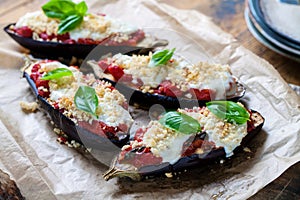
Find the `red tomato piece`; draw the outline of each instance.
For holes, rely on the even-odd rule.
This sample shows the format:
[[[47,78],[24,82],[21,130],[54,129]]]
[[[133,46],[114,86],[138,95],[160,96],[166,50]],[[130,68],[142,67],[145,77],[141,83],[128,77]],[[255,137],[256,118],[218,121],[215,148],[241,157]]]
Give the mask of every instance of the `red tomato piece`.
[[[79,38],[78,41],[79,44],[85,44],[89,45],[93,44],[97,44],[98,43],[94,40],[90,38]]]
[[[118,130],[118,128],[116,127],[109,126],[103,122],[101,121],[98,122],[100,126],[105,133],[111,133],[115,134]]]
[[[36,83],[36,86],[37,88],[43,86],[41,87],[48,88],[49,88],[49,84],[48,86],[49,81],[47,80],[45,80],[37,79],[35,83]]]
[[[91,132],[98,135],[106,138],[107,137],[103,129],[103,128],[99,122],[95,120],[93,120],[91,125],[89,122],[83,121],[78,121],[78,125],[81,127],[82,127],[90,132]]]
[[[41,74],[36,73],[32,73],[30,76],[31,79],[35,82],[39,79],[40,75]]]
[[[132,34],[131,36],[132,38],[135,42],[136,43],[137,43],[143,39],[145,38],[145,34],[144,31],[140,30],[138,30],[138,31]]]
[[[133,159],[130,163],[135,166],[135,167],[140,168],[144,166],[153,165],[161,164],[162,163],[162,159],[163,158],[154,156],[151,152],[147,153],[135,154],[134,158]]]
[[[59,106],[57,102],[56,101],[53,105],[54,109],[59,109]]]
[[[124,73],[123,69],[118,66],[114,65],[110,65],[107,69],[108,71],[116,80],[117,82],[124,74]]]
[[[123,74],[122,79],[121,77],[121,81],[126,82],[131,82],[133,80],[132,75],[128,74]]]
[[[57,39],[60,41],[64,41],[63,42],[70,39],[70,37],[69,33],[65,33],[63,34],[57,35]]]
[[[31,72],[38,72],[38,70],[39,70],[41,66],[38,64],[34,64],[31,70]]]
[[[69,39],[62,41],[67,44],[75,44],[76,42],[76,41],[72,39]]]
[[[19,35],[23,37],[30,38],[32,37],[33,32],[29,27],[25,26],[18,28],[15,29],[15,32]]]
[[[108,72],[107,68],[108,70],[109,64],[108,65],[107,60],[101,60],[98,62],[98,66],[105,72],[103,73],[107,73]]]
[[[160,84],[159,89],[159,93],[167,96],[174,97],[180,97],[184,94],[183,93],[181,90],[171,83],[171,81],[164,81]]]
[[[135,134],[134,139],[134,140],[140,142],[141,142],[146,131],[147,130],[143,130],[143,128],[139,128],[139,130],[138,128]]]
[[[131,46],[136,46],[137,44],[137,43],[136,39],[129,39],[128,41],[124,41],[124,42],[120,44]]]
[[[199,100],[204,100],[209,101],[213,99],[215,99],[215,92],[209,89],[205,89],[199,90],[200,89],[191,88],[190,91],[193,96]]]
[[[53,38],[52,36],[47,34],[48,33],[42,32],[44,33],[40,33],[39,36],[39,37],[45,41],[50,40],[54,39]]]
[[[50,92],[48,91],[38,90],[38,94],[43,97],[46,98],[48,98],[50,96]]]
[[[133,151],[132,147],[128,147],[120,153],[119,159],[120,163],[125,163],[130,164],[138,168],[149,165],[155,165],[160,164],[162,163],[162,159],[163,158],[154,156],[151,151],[150,148],[141,147],[140,146],[141,150],[140,149]]]
[[[128,131],[128,126],[125,124],[119,124],[118,129],[119,131],[126,132]]]
[[[67,142],[67,138],[63,137],[58,137],[57,140],[59,142],[62,144],[65,144]]]

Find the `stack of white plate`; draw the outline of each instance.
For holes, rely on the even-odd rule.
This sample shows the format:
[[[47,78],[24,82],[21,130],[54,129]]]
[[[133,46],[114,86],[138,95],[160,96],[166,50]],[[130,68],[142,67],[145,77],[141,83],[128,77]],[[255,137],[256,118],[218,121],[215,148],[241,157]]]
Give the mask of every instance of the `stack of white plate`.
[[[291,4],[283,3],[278,0],[248,0],[247,8],[245,10],[245,19],[250,32],[251,32],[256,39],[269,48],[275,51],[280,54],[300,62],[300,5],[295,5]]]

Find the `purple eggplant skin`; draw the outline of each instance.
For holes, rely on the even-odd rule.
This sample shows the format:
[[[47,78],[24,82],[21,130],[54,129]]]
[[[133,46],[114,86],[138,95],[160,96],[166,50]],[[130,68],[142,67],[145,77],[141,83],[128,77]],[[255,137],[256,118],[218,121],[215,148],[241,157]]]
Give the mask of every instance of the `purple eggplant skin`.
[[[141,91],[130,87],[122,83],[117,83],[109,79],[103,78],[103,80],[104,80],[111,83],[120,93],[122,93],[129,102],[130,105],[133,105],[143,109],[148,109],[152,106],[158,104],[162,106],[166,109],[188,108],[199,107],[205,106],[206,100],[202,100],[183,98],[176,98],[168,96],[160,95],[158,94],[144,93]],[[235,101],[237,101],[244,96],[246,89],[242,84],[238,83],[238,89],[236,94],[226,100]]]
[[[182,171],[191,169],[196,168],[200,166],[204,166],[214,162],[218,160],[226,159],[226,154],[224,148],[220,148],[212,149],[209,153],[202,157],[197,154],[195,154],[181,158],[175,163],[173,164],[168,163],[164,163],[157,165],[144,166],[136,170],[130,170],[127,174],[125,170],[121,170],[123,169],[118,168],[117,160],[114,161],[113,166],[108,172],[103,175],[104,179],[107,180],[117,176],[123,176],[131,178],[133,180],[138,181],[151,177],[163,176],[166,173],[170,173],[174,174],[178,172],[182,172]],[[243,139],[240,146],[235,149],[233,153],[238,153],[242,148],[246,144],[260,132],[263,126],[265,119],[256,111],[251,110],[251,112],[256,114],[259,118],[261,120],[259,124],[256,124],[255,128],[249,132]]]
[[[34,82],[30,77],[29,73],[24,72],[22,77],[25,77],[38,101],[41,108],[46,111],[46,112],[57,127],[58,126],[68,137],[68,139],[73,140],[82,144],[88,148],[103,150],[107,150],[111,149],[112,143],[120,148],[128,142],[129,138],[129,133],[122,133],[117,136],[112,135],[108,138],[104,138],[81,127],[76,125],[75,123],[52,106],[41,96],[39,94]]]
[[[168,41],[164,40],[159,40],[152,45],[152,46],[148,48],[144,47],[132,46],[113,46],[90,44],[69,44],[57,42],[38,41],[31,38],[26,38],[16,34],[8,28],[16,23],[12,23],[5,26],[4,30],[10,37],[18,43],[25,48],[29,49],[31,54],[36,58],[49,59],[57,59],[62,57],[68,59],[73,57],[85,59],[89,54],[89,58],[94,59],[98,59],[102,56],[110,53],[114,55],[115,54],[119,53],[136,52],[136,53],[143,52],[148,52],[159,46],[164,46],[168,44]]]

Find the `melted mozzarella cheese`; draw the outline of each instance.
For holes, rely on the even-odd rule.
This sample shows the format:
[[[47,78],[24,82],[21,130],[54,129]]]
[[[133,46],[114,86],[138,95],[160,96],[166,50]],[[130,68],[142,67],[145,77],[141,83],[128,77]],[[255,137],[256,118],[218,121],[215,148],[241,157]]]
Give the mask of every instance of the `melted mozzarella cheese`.
[[[138,78],[142,80],[145,86],[146,85],[155,88],[159,86],[160,83],[164,80],[168,73],[167,69],[163,66],[152,67],[148,67],[148,66],[150,59],[148,56],[130,56],[119,54],[115,55],[113,59],[117,65],[121,66],[126,74],[131,74],[133,78],[133,83],[134,81],[135,83]]]
[[[48,62],[41,64],[41,68],[40,70],[44,72],[47,72],[53,70],[57,68],[67,68],[69,69],[67,66],[57,61],[52,61],[54,62]]]
[[[215,145],[219,147],[224,147],[225,153],[226,151],[226,156],[228,157],[233,155],[233,152],[236,147],[240,146],[242,140],[247,134],[247,125],[245,122],[245,124],[237,126],[238,125],[229,127],[229,131],[228,135],[224,136],[220,136],[219,132],[215,130],[207,130],[208,135],[211,141],[214,141]]]
[[[69,32],[71,40],[72,39],[77,40],[80,38],[91,38],[91,39],[100,41],[106,38],[115,33],[122,33],[128,35],[137,31],[139,29],[138,28],[121,22],[119,21],[106,16],[101,16],[92,14],[85,16],[83,23],[77,28]],[[124,40],[128,39],[129,38],[124,36]]]
[[[117,104],[108,104],[104,102],[100,102],[99,105],[101,110],[101,114],[99,116],[99,120],[110,126],[114,126],[115,127],[121,124],[131,124],[133,121],[128,111],[126,110],[121,106]]]
[[[163,162],[168,162],[172,164],[173,164],[180,159],[182,152],[182,147],[185,142],[189,139],[191,135],[179,133],[167,128],[163,126],[157,121],[151,121],[146,132],[145,133],[143,137],[143,144],[147,146],[147,147],[151,147],[151,152],[155,155],[161,157]]]
[[[109,31],[113,33],[121,32],[123,33],[130,34],[135,32],[139,29],[137,27],[129,24],[127,24],[118,20],[111,18],[107,16],[105,16],[106,20],[110,21],[110,24]]]
[[[73,96],[74,94],[74,90],[69,88],[60,88],[62,89],[52,90],[51,89],[50,98],[53,101],[57,101],[63,97],[66,96]]]
[[[168,142],[168,148],[167,148],[163,150],[159,153],[163,160],[163,162],[168,162],[171,164],[173,164],[177,162],[181,157],[182,152],[182,148],[181,148],[184,144],[190,137],[190,135],[186,134],[180,134],[176,137],[171,137]]]

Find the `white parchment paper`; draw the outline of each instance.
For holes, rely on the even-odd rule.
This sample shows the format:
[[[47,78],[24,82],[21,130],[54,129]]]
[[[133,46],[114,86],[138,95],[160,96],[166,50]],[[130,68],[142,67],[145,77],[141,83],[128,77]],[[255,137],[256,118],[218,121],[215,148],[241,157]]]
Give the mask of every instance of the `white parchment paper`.
[[[248,89],[243,100],[249,107],[260,112],[266,119],[263,129],[249,144],[250,152],[241,152],[232,159],[221,165],[208,167],[202,166],[178,179],[159,179],[136,182],[115,179],[107,182],[101,176],[108,168],[86,153],[56,143],[56,136],[46,114],[40,111],[33,113],[24,113],[19,106],[19,101],[34,101],[34,97],[26,81],[22,79],[19,69],[22,65],[22,53],[24,49],[20,47],[3,32],[0,33],[0,121],[0,137],[1,141],[0,156],[0,167],[11,175],[20,188],[23,195],[28,199],[186,199],[243,199],[248,198],[284,172],[287,168],[300,160],[300,99],[289,87],[271,65],[238,44],[232,36],[224,32],[212,23],[210,19],[198,12],[189,10],[179,10],[153,0],[144,0],[100,1],[92,0],[87,2],[91,12],[105,13],[144,28],[160,37],[170,41],[170,47],[174,47],[188,59],[194,61],[204,61],[231,64],[233,72]],[[25,3],[15,8],[16,15],[9,14],[13,22],[21,15],[31,10],[39,9],[43,2],[33,1],[35,8]],[[10,21],[6,18],[2,25]]]

